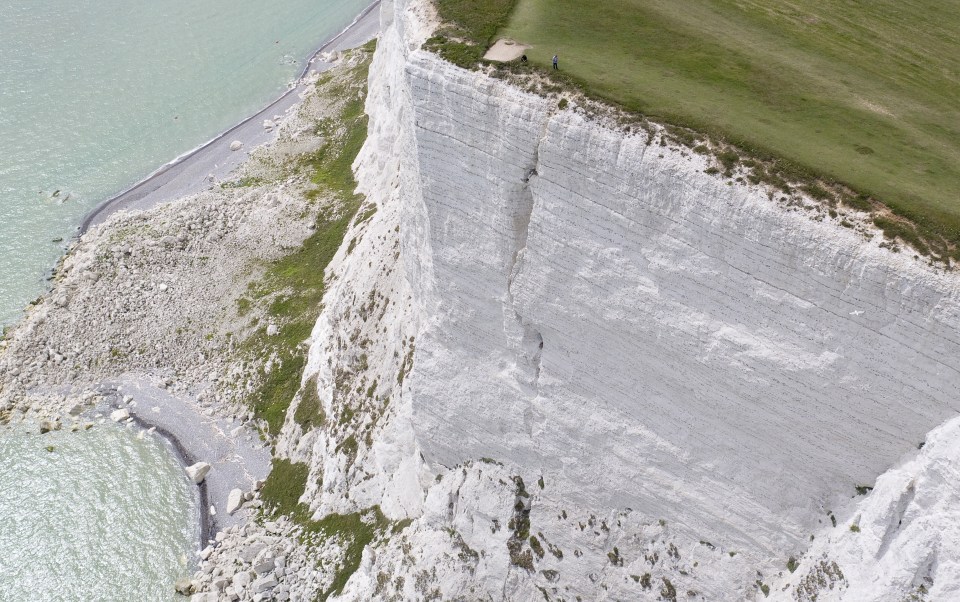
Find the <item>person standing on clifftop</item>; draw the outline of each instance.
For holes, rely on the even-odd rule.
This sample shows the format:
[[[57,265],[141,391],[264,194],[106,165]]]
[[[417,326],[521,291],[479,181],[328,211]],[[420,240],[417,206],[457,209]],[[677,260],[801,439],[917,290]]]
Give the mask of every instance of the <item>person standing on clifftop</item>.
[[[555,54],[552,59],[552,63],[554,71],[559,69],[558,64],[558,55]]]

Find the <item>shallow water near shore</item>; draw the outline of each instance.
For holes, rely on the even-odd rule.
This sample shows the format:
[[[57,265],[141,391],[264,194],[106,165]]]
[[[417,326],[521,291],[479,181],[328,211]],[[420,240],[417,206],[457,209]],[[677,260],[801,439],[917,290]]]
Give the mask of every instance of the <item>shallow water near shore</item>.
[[[177,578],[191,574],[190,560],[199,535],[195,488],[186,478],[182,468],[162,442],[150,435],[138,440],[134,430],[107,424],[74,433],[65,430],[41,435],[10,427],[0,431],[0,560],[0,600],[28,600],[36,602],[59,600],[123,600],[156,601],[174,600],[173,585]]]
[[[12,323],[29,301],[44,290],[44,279],[85,213],[102,201],[135,183],[163,164],[192,149],[251,114],[279,95],[301,70],[305,59],[325,40],[348,25],[370,0],[289,0],[278,4],[252,0],[170,1],[132,4],[118,0],[50,0],[43,2],[0,0],[0,126],[0,289],[0,326]]]

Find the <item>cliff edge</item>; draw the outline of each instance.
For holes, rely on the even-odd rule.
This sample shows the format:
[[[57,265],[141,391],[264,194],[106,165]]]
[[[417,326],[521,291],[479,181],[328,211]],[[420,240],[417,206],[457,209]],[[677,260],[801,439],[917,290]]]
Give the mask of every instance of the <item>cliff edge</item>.
[[[316,328],[305,382],[314,382],[328,416],[351,414],[347,421],[305,433],[289,415],[280,450],[312,467],[305,499],[319,515],[378,505],[389,518],[416,520],[396,538],[368,557],[343,594],[350,597],[478,596],[485,599],[611,599],[682,596],[715,600],[800,595],[796,588],[777,591],[810,546],[835,520],[847,525],[858,512],[855,497],[924,440],[926,433],[957,414],[960,361],[957,277],[904,252],[893,252],[869,226],[849,227],[856,217],[831,215],[810,198],[781,199],[764,188],[705,173],[709,161],[652,130],[628,131],[551,97],[537,96],[486,74],[461,69],[420,48],[431,30],[431,8],[421,2],[384,3],[382,34],[369,79],[369,137],[356,165],[360,188],[379,209],[331,267],[337,285]],[[951,587],[933,569],[926,591]],[[890,589],[904,595],[918,584],[895,582]],[[843,588],[824,584],[820,599]]]

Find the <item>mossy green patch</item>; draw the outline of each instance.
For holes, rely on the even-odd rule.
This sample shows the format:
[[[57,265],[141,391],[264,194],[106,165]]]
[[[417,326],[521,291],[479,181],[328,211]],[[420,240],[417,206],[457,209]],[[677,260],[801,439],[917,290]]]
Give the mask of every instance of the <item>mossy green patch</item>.
[[[316,376],[312,376],[304,385],[301,391],[301,397],[294,415],[295,421],[300,424],[304,431],[308,431],[313,428],[325,425],[326,417],[317,390],[317,380]]]
[[[309,336],[321,310],[325,286],[325,269],[336,254],[363,200],[355,191],[357,185],[351,167],[366,137],[367,118],[363,111],[370,56],[366,58],[345,75],[331,77],[320,92],[339,107],[339,116],[318,126],[324,129],[324,143],[318,150],[298,159],[297,170],[308,176],[315,186],[306,196],[324,205],[318,210],[314,231],[298,249],[269,265],[261,281],[251,287],[250,302],[237,309],[248,313],[253,303],[264,306],[270,322],[278,327],[278,334],[268,337],[262,329],[245,341],[243,348],[253,358],[272,358],[268,365],[261,368],[256,389],[250,396],[250,403],[258,417],[265,420],[271,434],[279,432],[292,399],[300,389],[300,381],[306,362],[305,350],[302,344]],[[298,422],[316,424],[318,416],[314,411],[311,418],[302,412]]]
[[[316,533],[327,539],[336,538],[344,547],[340,565],[329,588],[321,594],[319,599],[325,600],[332,596],[340,595],[349,579],[360,566],[363,550],[374,541],[378,534],[383,534],[392,524],[386,519],[378,507],[375,506],[365,511],[343,515],[331,514],[318,521],[309,521],[305,526],[307,533]]]
[[[319,520],[312,520],[309,508],[298,501],[305,490],[309,470],[305,464],[292,462],[286,459],[274,458],[272,469],[261,492],[267,515],[287,515],[303,528],[302,536],[308,544],[323,541],[335,541],[343,550],[331,585],[317,598],[324,601],[331,596],[340,594],[350,577],[359,568],[363,550],[378,537],[401,531],[411,524],[410,519],[393,523],[388,521],[377,506],[362,511],[349,514],[331,514]]]
[[[274,458],[272,462],[272,468],[260,493],[260,497],[263,502],[271,511],[281,514],[294,515],[301,506],[299,499],[305,491],[309,470],[306,464],[292,462],[286,459]]]
[[[452,63],[468,68],[475,66],[493,43],[496,32],[507,25],[510,15],[517,4],[516,0],[487,0],[480,2],[469,0],[436,0],[435,5],[447,24],[426,42],[425,46]]]

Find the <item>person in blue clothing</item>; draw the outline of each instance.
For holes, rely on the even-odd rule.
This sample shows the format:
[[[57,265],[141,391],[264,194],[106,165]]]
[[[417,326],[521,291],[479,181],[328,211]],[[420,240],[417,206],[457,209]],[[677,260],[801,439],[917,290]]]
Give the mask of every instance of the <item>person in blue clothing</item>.
[[[559,69],[558,64],[558,55],[555,54],[552,59],[552,63],[554,71]]]

